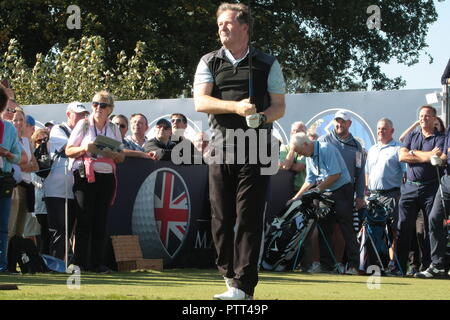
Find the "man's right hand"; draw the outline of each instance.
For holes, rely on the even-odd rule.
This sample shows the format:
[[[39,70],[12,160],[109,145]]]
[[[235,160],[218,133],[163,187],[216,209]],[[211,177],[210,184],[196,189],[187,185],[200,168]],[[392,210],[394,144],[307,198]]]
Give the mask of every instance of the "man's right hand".
[[[2,147],[0,147],[0,157],[5,157],[9,159],[12,159],[14,156],[10,151]]]
[[[291,205],[294,201],[296,201],[300,199],[297,197],[293,197],[295,198],[292,198],[286,202],[286,206],[287,206]]]
[[[237,102],[235,108],[235,113],[240,115],[244,117],[250,115],[257,113],[256,107],[255,105],[250,103],[250,99],[244,99],[242,100]]]
[[[150,158],[151,159],[156,161],[161,159],[162,155],[162,150],[155,150],[153,151],[149,151],[147,154]]]
[[[431,151],[431,154],[436,156],[439,157],[442,155],[442,150],[441,152],[440,148],[436,147]]]
[[[84,149],[85,153],[94,153],[97,149],[97,147],[95,143],[94,142],[90,142],[86,145],[85,145]]]

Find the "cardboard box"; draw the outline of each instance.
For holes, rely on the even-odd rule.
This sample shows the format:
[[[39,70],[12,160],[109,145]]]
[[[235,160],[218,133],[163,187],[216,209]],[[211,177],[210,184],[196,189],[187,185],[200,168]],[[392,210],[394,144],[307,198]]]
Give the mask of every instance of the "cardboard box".
[[[143,259],[142,251],[139,244],[139,239],[137,235],[122,235],[120,236],[111,236],[114,253],[118,268],[118,271],[128,271],[144,269],[148,269],[160,271],[163,271],[163,259]]]
[[[119,271],[127,271],[138,270],[147,269],[145,270],[151,269],[149,270],[163,271],[163,263],[162,259],[141,259],[143,260],[121,261],[117,262],[118,270]]]

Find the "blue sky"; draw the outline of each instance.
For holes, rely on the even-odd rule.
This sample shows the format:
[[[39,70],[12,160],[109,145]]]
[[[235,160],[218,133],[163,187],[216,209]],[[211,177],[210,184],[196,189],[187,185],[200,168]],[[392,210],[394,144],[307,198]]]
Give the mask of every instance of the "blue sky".
[[[390,77],[402,76],[407,83],[403,89],[418,89],[441,88],[440,80],[446,65],[450,57],[450,0],[442,2],[434,1],[438,15],[437,21],[429,27],[427,38],[427,43],[429,47],[425,50],[434,58],[433,64],[429,64],[429,58],[422,54],[419,63],[410,67],[394,63],[382,66],[382,70]]]

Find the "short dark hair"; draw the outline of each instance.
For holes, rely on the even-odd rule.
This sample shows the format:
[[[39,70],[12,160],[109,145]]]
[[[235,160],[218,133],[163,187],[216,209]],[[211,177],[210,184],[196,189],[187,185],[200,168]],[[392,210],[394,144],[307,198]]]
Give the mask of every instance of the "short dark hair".
[[[187,119],[186,116],[180,113],[174,113],[170,115],[171,120],[174,116],[176,116],[181,117],[183,122],[184,123],[186,124],[187,123]]]
[[[249,14],[249,9],[247,5],[240,3],[222,3],[217,10],[216,14],[216,18],[217,18],[225,11],[230,10],[238,12],[236,19],[239,23],[243,24],[247,24],[250,25],[252,21],[252,19]]]
[[[132,118],[138,116],[140,116],[144,118],[146,123],[146,125],[148,125],[148,121],[146,116],[144,114],[140,113],[135,113],[131,115],[130,118],[130,122]]]
[[[121,114],[117,115],[116,115],[110,120],[112,120],[116,117],[125,121],[128,129],[129,126],[129,123],[127,117],[125,115]]]
[[[9,98],[5,90],[2,85],[2,87],[0,87],[0,113],[3,112],[6,106],[9,99]]]
[[[419,112],[420,113],[422,109],[428,109],[432,110],[433,114],[433,116],[436,116],[437,114],[437,110],[433,107],[430,105],[424,105],[420,107]]]
[[[168,120],[164,118],[161,118],[157,121],[156,126],[161,125],[165,127],[166,128],[172,128],[171,125],[171,124]]]

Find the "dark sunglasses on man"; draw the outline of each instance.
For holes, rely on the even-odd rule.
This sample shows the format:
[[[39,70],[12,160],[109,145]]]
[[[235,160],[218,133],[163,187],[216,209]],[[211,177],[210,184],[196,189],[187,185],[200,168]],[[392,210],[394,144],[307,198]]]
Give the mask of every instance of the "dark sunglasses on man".
[[[155,126],[159,129],[162,128],[165,130],[168,130],[172,128],[170,126],[166,126],[161,124],[159,124]]]
[[[92,106],[94,107],[98,107],[98,106],[102,109],[103,109],[107,107],[111,105],[107,103],[93,102],[92,101]]]
[[[171,123],[179,123],[183,122],[183,120],[179,118],[175,119],[171,119]]]
[[[16,110],[15,109],[8,108],[6,109],[8,112],[15,113],[16,113]]]
[[[128,127],[124,124],[115,123],[116,125],[123,129],[127,128]]]

